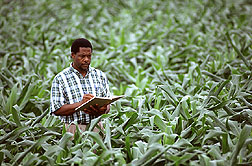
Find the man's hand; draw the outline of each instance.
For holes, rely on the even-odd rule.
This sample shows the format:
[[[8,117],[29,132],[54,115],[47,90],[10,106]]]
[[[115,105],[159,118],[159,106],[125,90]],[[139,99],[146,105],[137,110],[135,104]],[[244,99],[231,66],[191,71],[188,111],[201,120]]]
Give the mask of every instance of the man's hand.
[[[106,113],[107,109],[107,105],[101,106],[103,107],[98,107],[98,104],[97,104],[93,106],[92,105],[88,108],[90,109],[84,109],[84,112],[90,115],[100,116],[101,115],[105,113]]]
[[[84,103],[93,98],[95,96],[91,94],[85,94],[83,97],[82,101],[80,102]]]
[[[66,116],[71,115],[77,111],[74,110],[82,104],[86,102],[94,97],[92,94],[86,94],[82,97],[84,98],[79,102],[71,104],[66,104],[64,105],[54,112],[55,115],[60,116]]]

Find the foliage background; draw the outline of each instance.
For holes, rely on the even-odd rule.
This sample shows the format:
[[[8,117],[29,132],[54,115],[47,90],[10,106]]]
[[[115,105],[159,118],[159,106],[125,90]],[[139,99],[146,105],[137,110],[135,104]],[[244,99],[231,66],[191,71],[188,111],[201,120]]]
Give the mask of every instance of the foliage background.
[[[148,0],[143,1],[80,0],[42,0],[38,1],[16,0],[1,0],[0,5],[0,68],[0,161],[2,165],[68,165],[72,164],[87,165],[251,165],[252,150],[251,121],[252,97],[251,64],[252,48],[251,43],[252,35],[252,4],[250,0],[177,0],[158,0],[154,1]],[[104,71],[107,75],[111,84],[111,89],[115,95],[126,94],[125,98],[114,104],[109,114],[100,117],[92,122],[87,132],[78,132],[71,141],[72,134],[67,133],[60,120],[48,114],[51,81],[55,75],[63,69],[69,66],[70,58],[70,47],[73,40],[79,37],[84,37],[90,39],[94,47],[92,65]],[[90,131],[102,119],[105,129],[101,135]]]

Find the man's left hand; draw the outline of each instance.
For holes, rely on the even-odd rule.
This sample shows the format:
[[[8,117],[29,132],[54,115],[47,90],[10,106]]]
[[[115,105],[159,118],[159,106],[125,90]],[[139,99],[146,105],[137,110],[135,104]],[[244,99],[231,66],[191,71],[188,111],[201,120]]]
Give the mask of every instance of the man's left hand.
[[[84,109],[84,112],[90,115],[100,116],[101,115],[106,113],[107,109],[107,105],[105,105],[101,107],[97,106],[99,105],[97,104],[93,106],[92,105],[88,108],[90,109]]]

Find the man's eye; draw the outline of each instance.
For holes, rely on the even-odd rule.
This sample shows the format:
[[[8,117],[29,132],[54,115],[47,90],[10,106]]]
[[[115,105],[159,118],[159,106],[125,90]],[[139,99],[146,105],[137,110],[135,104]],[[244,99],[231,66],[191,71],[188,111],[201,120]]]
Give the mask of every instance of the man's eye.
[[[79,55],[79,58],[84,58],[86,57],[90,58],[92,56],[90,55]]]

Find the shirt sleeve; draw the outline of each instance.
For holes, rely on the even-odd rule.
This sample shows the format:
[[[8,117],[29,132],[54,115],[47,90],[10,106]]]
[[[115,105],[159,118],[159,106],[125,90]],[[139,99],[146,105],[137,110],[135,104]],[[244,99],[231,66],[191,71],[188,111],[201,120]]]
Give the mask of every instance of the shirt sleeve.
[[[57,78],[54,78],[53,82],[52,83],[50,98],[50,110],[51,114],[52,114],[65,104],[65,100],[64,93],[62,86]]]

